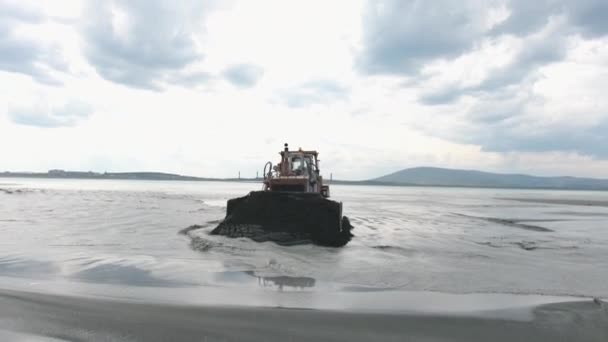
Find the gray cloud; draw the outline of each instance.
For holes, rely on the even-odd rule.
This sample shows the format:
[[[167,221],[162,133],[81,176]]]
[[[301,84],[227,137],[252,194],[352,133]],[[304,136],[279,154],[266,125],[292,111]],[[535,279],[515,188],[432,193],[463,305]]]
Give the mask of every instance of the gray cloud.
[[[557,15],[560,11],[561,6],[559,1],[545,0],[530,1],[522,0],[508,0],[506,4],[511,13],[508,18],[488,32],[492,35],[511,34],[519,36],[527,35],[538,31],[544,27],[548,23],[550,16]]]
[[[583,0],[576,2],[572,1],[567,4],[571,6],[570,15],[571,22],[581,28],[584,34],[594,37],[608,35],[608,21],[605,14],[608,13],[608,2],[604,1],[588,0]]]
[[[460,91],[451,87],[434,91],[423,94],[418,98],[420,102],[426,105],[441,105],[450,104],[454,102],[460,98],[466,91],[460,90]]]
[[[526,35],[537,31],[546,25],[551,17],[564,16],[567,20],[571,32],[578,32],[588,36],[601,36],[608,33],[608,24],[604,14],[608,12],[608,3],[603,0],[581,0],[577,1],[561,0],[539,0],[535,1],[519,0],[511,0],[506,3],[512,14],[507,19],[492,30],[492,34],[503,34]]]
[[[608,158],[608,134],[608,120],[605,120],[598,124],[584,129],[572,129],[563,125],[546,129],[538,130],[531,129],[526,133],[518,132],[506,122],[497,123],[488,127],[483,127],[486,133],[482,134],[477,133],[473,142],[480,144],[485,151],[509,152],[514,151],[543,152],[571,152],[583,155],[590,155],[594,157],[604,159]]]
[[[538,72],[541,67],[551,63],[561,61],[566,56],[568,47],[567,37],[559,34],[554,35],[550,35],[539,37],[532,37],[524,40],[525,48],[516,55],[511,62],[500,68],[491,71],[487,78],[482,81],[478,84],[473,86],[468,86],[448,85],[438,90],[424,94],[420,97],[420,101],[424,104],[429,105],[440,105],[449,104],[454,102],[464,95],[472,95],[477,97],[503,90],[503,88],[511,86],[519,86],[528,79],[534,79],[539,77]]]
[[[469,110],[464,118],[468,126],[450,138],[460,141],[480,145],[484,151],[501,152],[571,152],[603,159],[608,158],[608,116],[606,112],[596,124],[580,125],[571,126],[561,120],[554,120],[550,113],[542,112],[548,100],[533,94],[531,89],[534,83],[530,83],[522,89],[511,89],[482,95],[478,104]]]
[[[89,117],[93,112],[92,107],[85,103],[78,101],[71,101],[62,106],[56,107],[51,107],[38,104],[38,105],[26,107],[17,107],[9,109],[8,115],[13,122],[21,125],[41,127],[49,128],[74,126],[81,121]]]
[[[483,31],[483,23],[479,8],[473,8],[462,2],[447,1],[416,1],[389,0],[369,2],[366,8],[363,22],[364,28],[364,48],[357,61],[357,67],[366,74],[416,74],[423,65],[430,60],[437,58],[458,56],[471,48]]]
[[[426,105],[439,105],[454,104],[463,96],[472,96],[477,104],[457,118],[457,129],[442,135],[450,139],[479,145],[486,151],[532,151],[537,152],[566,151],[608,159],[608,113],[596,113],[595,117],[603,118],[594,124],[580,125],[574,130],[562,120],[554,120],[543,97],[533,90],[535,83],[543,77],[540,71],[544,67],[564,60],[567,56],[573,36],[589,39],[608,36],[608,2],[604,0],[541,0],[537,1],[513,0],[485,2],[480,8],[479,2],[423,1],[386,0],[370,2],[363,20],[364,30],[363,48],[358,56],[356,67],[364,74],[386,74],[405,77],[409,81],[406,87],[415,86],[423,88],[433,85],[436,89],[428,90],[420,96],[419,101]],[[474,85],[462,85],[467,82],[453,81],[438,85],[430,81],[441,74],[421,73],[422,69],[431,62],[452,59],[474,52],[485,43],[514,38],[522,44],[522,48],[507,65],[490,70],[486,78]],[[491,28],[483,25],[490,7],[499,8],[503,3],[511,14],[504,21]]]
[[[301,108],[316,104],[327,104],[347,98],[351,90],[338,83],[330,80],[316,80],[314,81],[306,82],[294,87],[285,90],[280,93],[280,101],[292,108]]]
[[[208,84],[217,78],[211,73],[200,71],[194,71],[192,72],[180,72],[176,73],[168,74],[164,80],[166,83],[177,84],[187,87],[195,87]]]
[[[202,29],[201,24],[210,4],[196,1],[183,1],[177,2],[157,0],[153,1],[135,0],[122,2],[91,2],[91,6],[87,9],[86,24],[84,30],[86,45],[85,54],[100,75],[108,80],[126,85],[145,89],[158,90],[162,88],[164,82],[176,83],[191,86],[195,80],[203,80],[198,73],[188,78],[185,67],[204,58],[193,38],[193,32]],[[182,77],[172,77],[171,73],[180,73]],[[122,24],[118,24],[122,19]]]
[[[425,64],[437,59],[456,57],[471,51],[473,47],[484,39],[504,35],[511,35],[522,37],[538,32],[546,26],[552,18],[565,17],[565,22],[562,30],[554,32],[551,40],[555,41],[558,36],[578,33],[595,37],[608,34],[608,20],[604,17],[608,10],[608,3],[604,0],[584,0],[580,1],[558,0],[541,0],[537,1],[517,0],[505,1],[510,14],[507,19],[493,28],[485,28],[485,18],[491,8],[498,8],[503,2],[491,1],[481,4],[475,1],[450,1],[386,0],[369,2],[363,19],[364,33],[363,48],[357,59],[357,68],[365,74],[378,74],[417,75]],[[545,48],[543,53],[564,56],[559,52],[564,49],[561,43],[553,46],[558,51],[551,51]]]
[[[237,64],[229,67],[224,70],[223,75],[229,82],[238,87],[247,88],[255,86],[255,85],[264,74],[264,70],[260,67],[254,65],[248,64]]]
[[[24,4],[16,2],[1,1],[0,4],[0,21],[26,22],[35,23],[41,22],[45,19],[38,9],[28,7]]]
[[[15,27],[20,25],[37,24],[46,20],[39,12],[15,6],[10,3],[0,1],[0,70],[28,75],[38,82],[53,85],[59,84],[59,81],[52,76],[52,71],[67,71],[67,64],[63,58],[60,49],[57,47],[40,42],[17,36],[14,31]]]

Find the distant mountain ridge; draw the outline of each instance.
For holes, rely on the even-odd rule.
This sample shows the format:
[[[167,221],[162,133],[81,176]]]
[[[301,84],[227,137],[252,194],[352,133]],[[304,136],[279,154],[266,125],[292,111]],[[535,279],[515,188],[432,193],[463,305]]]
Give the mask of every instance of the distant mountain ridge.
[[[503,188],[595,190],[608,190],[608,179],[599,179],[564,176],[560,177],[545,177],[520,174],[506,174],[469,170],[452,169],[432,167],[416,167],[406,169],[373,179],[361,181],[353,181],[333,180],[329,184],[362,185],[429,186]],[[203,181],[229,181],[262,182],[257,178],[205,178],[158,172],[105,172],[50,170],[46,172],[0,172],[0,177],[54,178],[101,179],[146,180]]]
[[[399,185],[438,186],[492,187],[513,188],[531,188],[564,189],[608,190],[608,179],[583,178],[566,176],[556,177],[548,177],[534,176],[522,174],[504,174],[470,170],[451,169],[431,167],[416,167],[402,170],[377,178],[369,180],[369,182]]]
[[[0,172],[0,177],[15,177],[38,178],[55,178],[78,179],[109,179],[132,180],[165,180],[198,181],[206,181],[210,180],[217,181],[233,181],[237,180],[244,181],[250,181],[256,179],[248,178],[207,178],[188,176],[159,172],[106,172],[102,173],[89,171],[68,171],[55,169],[47,172]]]

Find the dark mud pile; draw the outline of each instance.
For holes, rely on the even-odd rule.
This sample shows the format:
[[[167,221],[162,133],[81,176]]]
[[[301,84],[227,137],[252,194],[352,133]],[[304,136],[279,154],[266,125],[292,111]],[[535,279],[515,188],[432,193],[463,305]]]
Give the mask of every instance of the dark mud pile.
[[[342,207],[341,203],[323,198],[320,194],[255,191],[243,197],[230,199],[227,204],[227,216],[210,234],[232,237],[246,237],[259,242],[272,241],[282,245],[292,245],[310,243],[325,246],[340,247],[346,245],[353,236],[351,232],[353,228],[348,218],[342,215]]]

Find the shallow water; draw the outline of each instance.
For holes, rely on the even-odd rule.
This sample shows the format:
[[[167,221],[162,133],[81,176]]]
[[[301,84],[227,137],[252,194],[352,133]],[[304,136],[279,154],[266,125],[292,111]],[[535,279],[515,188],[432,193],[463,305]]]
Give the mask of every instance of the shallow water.
[[[608,192],[412,187],[332,186],[332,197],[344,203],[344,214],[350,217],[356,237],[345,247],[336,249],[307,245],[289,247],[208,235],[217,220],[223,219],[226,200],[260,188],[258,183],[155,181],[20,179],[0,178],[0,287],[57,287],[82,294],[89,292],[111,296],[121,291],[142,293],[154,288],[162,289],[163,300],[170,301],[180,293],[200,293],[200,288],[221,288],[224,295],[247,289],[261,290],[267,295],[291,293],[354,293],[348,300],[363,292],[432,291],[461,294],[472,293],[502,293],[608,297],[608,219]],[[577,205],[566,204],[564,200],[574,200]],[[581,206],[581,201],[592,201]]]

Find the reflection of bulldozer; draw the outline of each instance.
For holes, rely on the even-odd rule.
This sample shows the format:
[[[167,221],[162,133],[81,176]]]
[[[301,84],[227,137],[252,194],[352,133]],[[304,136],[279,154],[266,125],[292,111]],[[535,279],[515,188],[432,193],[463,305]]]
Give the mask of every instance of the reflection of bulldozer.
[[[324,184],[319,169],[318,153],[314,151],[290,151],[286,143],[284,150],[280,152],[281,162],[273,167],[270,161],[264,167],[263,191],[254,191],[243,197],[228,200],[226,218],[210,233],[235,237],[248,237],[256,241],[274,241],[280,244],[294,244],[310,241],[321,245],[334,246],[343,246],[350,240],[352,227],[347,217],[342,217],[342,203],[329,200],[329,186]]]

